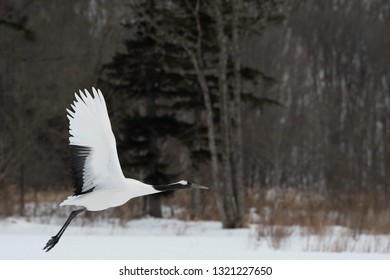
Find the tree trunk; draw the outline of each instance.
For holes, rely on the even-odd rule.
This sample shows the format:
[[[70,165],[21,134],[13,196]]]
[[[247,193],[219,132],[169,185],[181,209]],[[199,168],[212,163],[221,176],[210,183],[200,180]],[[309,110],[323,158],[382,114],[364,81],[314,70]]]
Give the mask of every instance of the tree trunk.
[[[190,216],[191,220],[195,220],[199,218],[200,214],[200,190],[195,188],[191,190],[191,211]],[[197,127],[195,133],[194,138],[192,144],[192,151],[198,152],[201,149],[200,144],[200,133],[198,128]],[[192,161],[193,179],[194,182],[200,182],[200,175],[196,161]],[[199,110],[195,110],[194,115],[195,124],[196,123],[200,123],[201,121],[201,113]],[[200,95],[198,101],[201,101]]]
[[[194,46],[195,50],[193,52],[186,44],[182,44],[184,49],[190,58],[196,74],[197,79],[201,89],[206,112],[206,121],[208,137],[208,142],[211,159],[212,190],[215,197],[219,214],[223,225],[227,224],[227,219],[226,212],[224,208],[224,200],[222,194],[222,186],[219,180],[218,153],[216,142],[216,131],[214,123],[214,116],[210,90],[206,79],[203,62],[202,41],[202,29],[199,16],[201,0],[198,0],[193,11],[193,16],[195,17],[197,30],[198,31],[197,40]]]
[[[234,124],[232,134],[232,143],[234,148],[232,148],[233,156],[234,183],[234,190],[236,199],[237,215],[236,227],[243,227],[243,220],[245,209],[245,195],[243,183],[243,161],[242,127],[241,104],[241,45],[238,28],[238,22],[242,4],[242,0],[232,0],[233,8],[232,35],[234,70],[234,91],[233,116]]]
[[[208,137],[208,142],[211,159],[212,187],[213,192],[216,199],[217,206],[220,217],[223,224],[227,222],[226,212],[224,210],[223,196],[221,194],[221,185],[218,176],[219,171],[218,164],[218,154],[215,137],[215,128],[213,118],[214,119],[210,93],[204,73],[199,66],[198,60],[194,53],[189,52],[193,65],[197,74],[197,78],[202,90],[203,98],[204,103],[206,111],[206,121]]]
[[[25,205],[25,187],[24,170],[25,166],[24,165],[24,157],[22,153],[20,156],[20,174],[19,179],[20,197],[19,214],[20,216],[24,216],[25,212],[24,213]],[[23,154],[23,149],[21,149],[21,150]]]
[[[236,206],[234,202],[234,198],[232,178],[231,157],[230,131],[229,96],[227,82],[228,53],[227,50],[227,37],[224,32],[225,26],[222,10],[222,4],[220,0],[217,0],[215,8],[216,19],[217,39],[219,48],[218,67],[218,85],[219,89],[220,111],[221,140],[222,144],[222,176],[223,184],[224,210],[226,213],[227,219],[223,225],[224,228],[236,228]]]
[[[151,174],[151,179],[153,184],[159,184],[161,179],[154,175],[158,173],[158,153],[159,155],[157,139],[159,137],[153,127],[150,127],[148,132],[149,136],[149,152],[151,155],[151,159],[152,159],[149,163],[149,174]],[[148,211],[150,216],[158,218],[162,218],[162,215],[160,194],[155,194],[148,197],[148,201],[149,207]],[[156,104],[155,98],[153,94],[151,94],[151,87],[148,83],[146,86],[146,93],[148,96],[146,107],[147,105],[147,116],[152,119],[155,118],[156,112]]]
[[[161,202],[160,195],[161,194],[155,194],[148,196],[149,204],[149,210],[148,212],[151,217],[162,218]]]

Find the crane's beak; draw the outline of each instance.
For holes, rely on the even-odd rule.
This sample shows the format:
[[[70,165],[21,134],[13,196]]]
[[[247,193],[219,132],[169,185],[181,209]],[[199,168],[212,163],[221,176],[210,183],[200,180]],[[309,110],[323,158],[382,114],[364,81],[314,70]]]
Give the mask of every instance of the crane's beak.
[[[203,189],[208,190],[209,188],[205,186],[194,183],[193,182],[191,186],[192,188]]]

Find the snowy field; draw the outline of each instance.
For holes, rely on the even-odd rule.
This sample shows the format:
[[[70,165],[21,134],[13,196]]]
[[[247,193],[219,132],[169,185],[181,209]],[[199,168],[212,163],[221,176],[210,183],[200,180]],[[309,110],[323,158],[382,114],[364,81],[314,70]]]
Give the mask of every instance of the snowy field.
[[[42,249],[50,237],[57,233],[65,219],[59,219],[49,224],[44,224],[19,218],[7,218],[0,221],[0,259],[5,260],[55,259],[68,260],[74,260],[87,259],[91,260],[102,259],[123,260],[127,259],[138,260],[170,260],[174,259],[191,260],[218,259],[222,260],[249,259],[318,259],[333,260],[346,259],[350,260],[363,259],[371,260],[381,259],[390,260],[390,236],[361,236],[356,239],[345,233],[345,229],[337,228],[329,229],[325,236],[316,236],[305,233],[300,228],[288,228],[289,236],[280,240],[277,247],[271,237],[264,236],[259,239],[256,225],[246,229],[224,230],[218,222],[189,222],[172,219],[160,219],[146,218],[128,222],[124,227],[113,222],[87,223],[82,226],[77,222],[70,225],[60,241],[50,252],[46,253]]]

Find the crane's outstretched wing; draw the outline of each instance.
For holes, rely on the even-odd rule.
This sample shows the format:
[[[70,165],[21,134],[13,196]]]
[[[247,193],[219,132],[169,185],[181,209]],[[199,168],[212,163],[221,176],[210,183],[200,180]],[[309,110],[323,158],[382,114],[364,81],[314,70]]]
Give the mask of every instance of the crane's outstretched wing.
[[[71,168],[74,184],[74,195],[81,195],[93,191],[96,186],[105,185],[109,182],[124,178],[120,165],[117,153],[115,138],[112,131],[104,98],[100,90],[92,88],[93,94],[92,96],[86,89],[83,93],[80,89],[78,96],[75,92],[75,101],[71,106],[72,110],[67,109],[69,122],[69,129],[70,135],[69,140]]]

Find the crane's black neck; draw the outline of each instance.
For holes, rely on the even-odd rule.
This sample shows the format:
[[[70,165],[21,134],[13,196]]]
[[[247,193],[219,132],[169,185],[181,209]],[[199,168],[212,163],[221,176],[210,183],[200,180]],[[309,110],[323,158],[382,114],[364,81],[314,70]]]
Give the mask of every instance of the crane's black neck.
[[[193,187],[191,182],[183,181],[182,181],[174,183],[165,185],[152,185],[154,186],[152,187],[158,191],[168,191],[180,189],[185,189]]]

